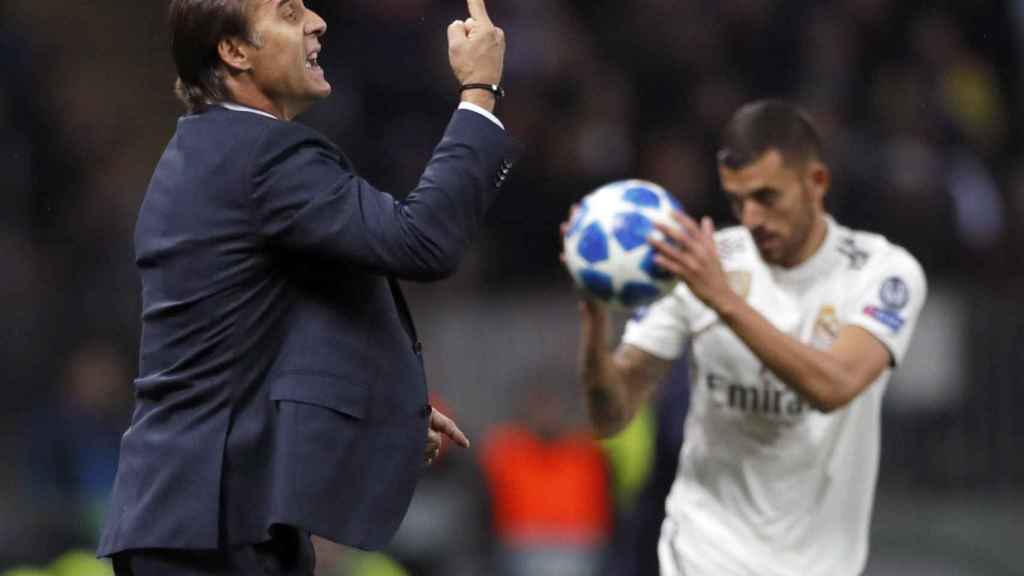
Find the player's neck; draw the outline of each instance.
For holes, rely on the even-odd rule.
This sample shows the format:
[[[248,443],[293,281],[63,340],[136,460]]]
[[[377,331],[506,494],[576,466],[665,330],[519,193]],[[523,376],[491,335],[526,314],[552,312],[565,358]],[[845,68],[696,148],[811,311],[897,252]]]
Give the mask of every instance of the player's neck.
[[[820,213],[815,216],[815,220],[806,241],[801,249],[791,258],[789,262],[784,263],[784,267],[789,268],[794,268],[805,263],[815,255],[821,248],[824,243],[827,236],[828,228],[827,219],[824,213]]]

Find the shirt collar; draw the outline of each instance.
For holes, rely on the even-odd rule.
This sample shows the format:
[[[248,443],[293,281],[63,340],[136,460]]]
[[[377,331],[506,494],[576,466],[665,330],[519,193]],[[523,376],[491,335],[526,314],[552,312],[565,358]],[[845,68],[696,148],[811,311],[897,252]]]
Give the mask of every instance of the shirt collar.
[[[238,104],[226,102],[215,102],[212,104],[233,111],[253,113],[271,118],[277,120],[277,117],[264,111]]]

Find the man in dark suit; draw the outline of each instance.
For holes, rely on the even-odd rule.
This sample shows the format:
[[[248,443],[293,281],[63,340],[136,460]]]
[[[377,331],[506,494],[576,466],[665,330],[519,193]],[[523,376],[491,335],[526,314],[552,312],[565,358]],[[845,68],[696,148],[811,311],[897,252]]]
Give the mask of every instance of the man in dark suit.
[[[387,543],[403,518],[421,468],[437,454],[443,435],[464,446],[469,442],[453,422],[428,405],[420,342],[395,279],[437,280],[453,272],[507,176],[516,150],[492,112],[500,90],[505,45],[503,32],[490,22],[482,0],[468,0],[470,19],[453,22],[448,31],[450,60],[463,98],[416,189],[402,202],[362,181],[344,156],[318,132],[289,121],[332,90],[317,60],[326,23],[299,0],[171,0],[170,17],[179,93],[189,108],[155,170],[140,211],[134,242],[143,291],[142,333],[135,413],[122,441],[118,474],[98,554],[112,557],[118,575],[313,574],[310,533],[371,550]]]

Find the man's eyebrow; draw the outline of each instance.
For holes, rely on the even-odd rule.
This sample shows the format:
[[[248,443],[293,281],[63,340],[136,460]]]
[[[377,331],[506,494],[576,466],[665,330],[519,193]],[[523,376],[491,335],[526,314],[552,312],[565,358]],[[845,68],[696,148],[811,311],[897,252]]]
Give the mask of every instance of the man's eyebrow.
[[[729,197],[735,199],[744,199],[761,195],[778,193],[780,191],[770,186],[762,186],[748,192],[737,192],[728,190],[723,188],[723,192]]]

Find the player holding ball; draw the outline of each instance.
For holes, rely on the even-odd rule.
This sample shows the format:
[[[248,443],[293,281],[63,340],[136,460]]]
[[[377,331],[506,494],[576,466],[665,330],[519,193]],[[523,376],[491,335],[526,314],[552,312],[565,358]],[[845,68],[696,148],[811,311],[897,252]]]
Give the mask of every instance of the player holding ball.
[[[699,223],[680,212],[673,214],[680,226],[655,225],[664,237],[649,239],[657,252],[656,263],[680,281],[674,291],[639,312],[627,325],[617,350],[608,350],[610,322],[606,306],[589,297],[582,303],[581,376],[592,424],[601,436],[613,435],[627,424],[677,358],[690,351],[692,369],[692,395],[678,473],[669,497],[658,550],[662,576],[787,575],[840,576],[860,574],[866,565],[870,519],[879,459],[881,401],[893,368],[902,362],[926,295],[926,281],[920,265],[909,253],[876,234],[848,229],[834,221],[823,207],[831,178],[816,128],[805,113],[787,101],[755,101],[738,110],[725,128],[718,160],[720,182],[741,225],[716,232],[709,217]]]

